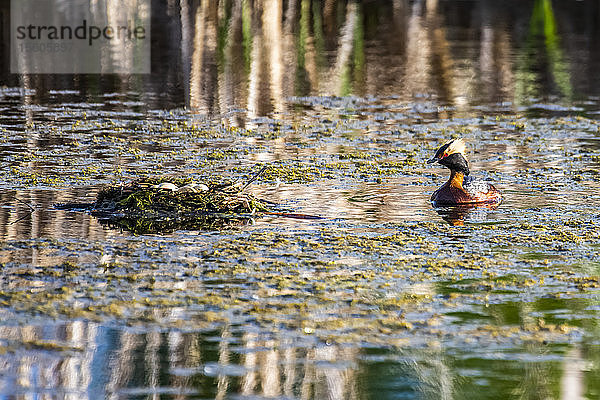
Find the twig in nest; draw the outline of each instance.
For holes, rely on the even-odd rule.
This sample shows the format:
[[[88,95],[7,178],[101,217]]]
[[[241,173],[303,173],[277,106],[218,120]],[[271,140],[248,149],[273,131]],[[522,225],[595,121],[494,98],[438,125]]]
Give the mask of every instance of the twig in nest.
[[[242,192],[262,174],[268,167],[268,165],[266,165],[256,174],[252,177],[240,191],[241,192]]]

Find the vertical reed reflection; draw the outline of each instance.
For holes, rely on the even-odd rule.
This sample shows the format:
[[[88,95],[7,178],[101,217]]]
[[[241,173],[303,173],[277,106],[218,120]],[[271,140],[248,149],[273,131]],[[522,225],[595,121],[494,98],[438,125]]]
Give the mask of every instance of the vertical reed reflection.
[[[5,325],[0,328],[0,340],[4,343],[20,343],[30,350],[11,353],[4,353],[0,355],[0,363],[3,373],[0,377],[0,392],[4,396],[11,394],[8,398],[53,398],[52,388],[59,388],[63,399],[84,399],[93,398],[89,396],[88,389],[98,375],[94,369],[94,361],[96,346],[94,341],[99,333],[97,325],[81,321],[74,321],[68,323],[43,326],[36,325],[14,326]],[[68,349],[69,355],[64,357],[56,351],[62,347]],[[31,351],[31,349],[43,349],[45,345],[46,351]],[[6,378],[12,376],[12,381]]]
[[[307,0],[173,0],[164,5],[152,4],[152,75],[135,77],[99,78],[94,76],[12,75],[5,71],[0,77],[3,84],[35,88],[34,103],[44,98],[50,88],[75,88],[87,94],[103,89],[123,92],[134,90],[143,92],[150,105],[180,106],[172,103],[184,98],[184,104],[201,113],[225,116],[234,124],[243,123],[243,119],[288,111],[290,97],[320,95],[396,96],[405,101],[427,96],[458,107],[503,102],[527,104],[553,95],[566,100],[597,93],[600,83],[594,73],[600,61],[590,46],[598,34],[598,6],[591,3],[566,5],[545,0],[495,2],[487,0],[473,3],[426,0],[363,1]],[[111,3],[109,18],[115,16],[121,4]],[[246,109],[249,115],[232,117],[229,112]],[[117,64],[126,60],[114,59],[112,53],[106,56]],[[9,15],[7,7],[2,15]]]
[[[531,5],[521,4],[519,16],[488,1],[473,5],[440,3],[436,0],[379,2],[365,4],[357,1],[342,2],[315,0],[284,1],[280,0],[235,0],[182,2],[182,56],[191,53],[189,105],[200,112],[224,115],[234,109],[246,109],[250,118],[286,111],[290,96],[322,95],[394,95],[408,101],[421,96],[434,97],[449,105],[460,108],[482,103],[513,102],[521,104],[543,95],[557,93],[568,99],[573,97],[576,77],[572,76],[567,54],[550,1],[537,0]],[[517,33],[524,29],[529,31],[523,46]],[[552,81],[551,87],[542,88],[535,82]],[[195,18],[186,18],[191,9]],[[460,26],[462,37],[455,34]]]
[[[33,396],[46,393],[50,398],[64,394],[67,398],[80,399],[95,398],[118,399],[144,395],[148,398],[162,398],[161,393],[172,393],[177,399],[198,398],[228,398],[233,394],[249,397],[280,397],[306,399],[360,399],[377,392],[379,385],[389,385],[423,399],[469,398],[460,394],[461,386],[468,385],[452,357],[434,343],[431,348],[384,351],[380,349],[374,354],[395,356],[399,361],[364,361],[370,351],[346,344],[328,343],[315,343],[284,335],[244,332],[225,324],[220,330],[201,333],[176,330],[135,332],[131,328],[111,329],[90,321],[55,322],[40,324],[36,322],[18,325],[4,325],[0,327],[0,341],[7,350],[18,344],[19,351],[0,352],[0,366],[4,369],[0,379],[0,395],[17,392]],[[522,383],[512,392],[528,399],[542,392],[546,397],[574,398],[582,393],[587,386],[581,346],[572,346],[563,363],[533,361],[520,363],[518,373],[522,374]],[[547,351],[541,343],[533,342],[527,345],[530,353],[543,355]],[[500,308],[492,313],[498,322],[514,316],[508,311]],[[490,360],[473,358],[468,368],[482,368]],[[156,309],[153,315],[165,317],[170,313],[163,309]],[[549,379],[550,374],[560,374],[560,388],[554,379]],[[535,310],[524,304],[522,315]],[[526,318],[521,322],[525,325],[536,322]]]
[[[208,1],[202,1],[195,11],[195,20],[192,48],[190,83],[190,106],[195,109],[203,111],[213,110],[214,111],[219,111],[214,108],[216,101],[215,101],[217,82],[217,66],[216,62],[217,40],[217,27],[218,19],[217,10],[218,2]]]
[[[559,94],[562,98],[571,99],[573,95],[571,68],[562,48],[559,34],[557,30],[556,19],[552,5],[551,0],[536,0],[533,7],[527,36],[524,48],[519,53],[519,62],[517,66],[515,98],[537,98],[546,93]],[[537,73],[533,71],[543,71],[544,73]]]

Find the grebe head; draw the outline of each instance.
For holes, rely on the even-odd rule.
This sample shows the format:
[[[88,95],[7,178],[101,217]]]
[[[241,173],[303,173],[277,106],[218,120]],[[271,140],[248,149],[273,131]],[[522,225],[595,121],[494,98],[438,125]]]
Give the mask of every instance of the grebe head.
[[[454,139],[449,141],[440,147],[436,152],[433,158],[430,159],[426,162],[430,164],[436,162],[447,167],[452,171],[460,172],[467,176],[470,172],[467,160],[465,154],[465,145],[464,141],[461,137],[460,139]]]

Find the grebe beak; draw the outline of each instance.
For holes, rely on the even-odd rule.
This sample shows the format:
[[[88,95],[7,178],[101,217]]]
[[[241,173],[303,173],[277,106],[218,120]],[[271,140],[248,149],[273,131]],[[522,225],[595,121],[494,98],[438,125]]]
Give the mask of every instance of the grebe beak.
[[[435,157],[432,158],[427,161],[427,164],[431,164],[436,162],[440,160],[439,159]]]

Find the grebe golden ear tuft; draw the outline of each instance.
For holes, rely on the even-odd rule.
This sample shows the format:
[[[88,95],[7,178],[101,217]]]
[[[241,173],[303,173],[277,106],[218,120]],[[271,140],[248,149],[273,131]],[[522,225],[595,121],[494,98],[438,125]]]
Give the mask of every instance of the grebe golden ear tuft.
[[[455,153],[459,153],[466,157],[465,153],[466,149],[465,150],[466,146],[464,140],[461,138],[453,140],[447,142],[448,146],[445,152],[448,156]]]
[[[439,162],[449,156],[456,153],[461,154],[466,160],[465,149],[465,144],[464,139],[461,138],[457,139],[453,139],[447,142],[438,149],[435,154],[434,157],[428,160],[427,163]]]

